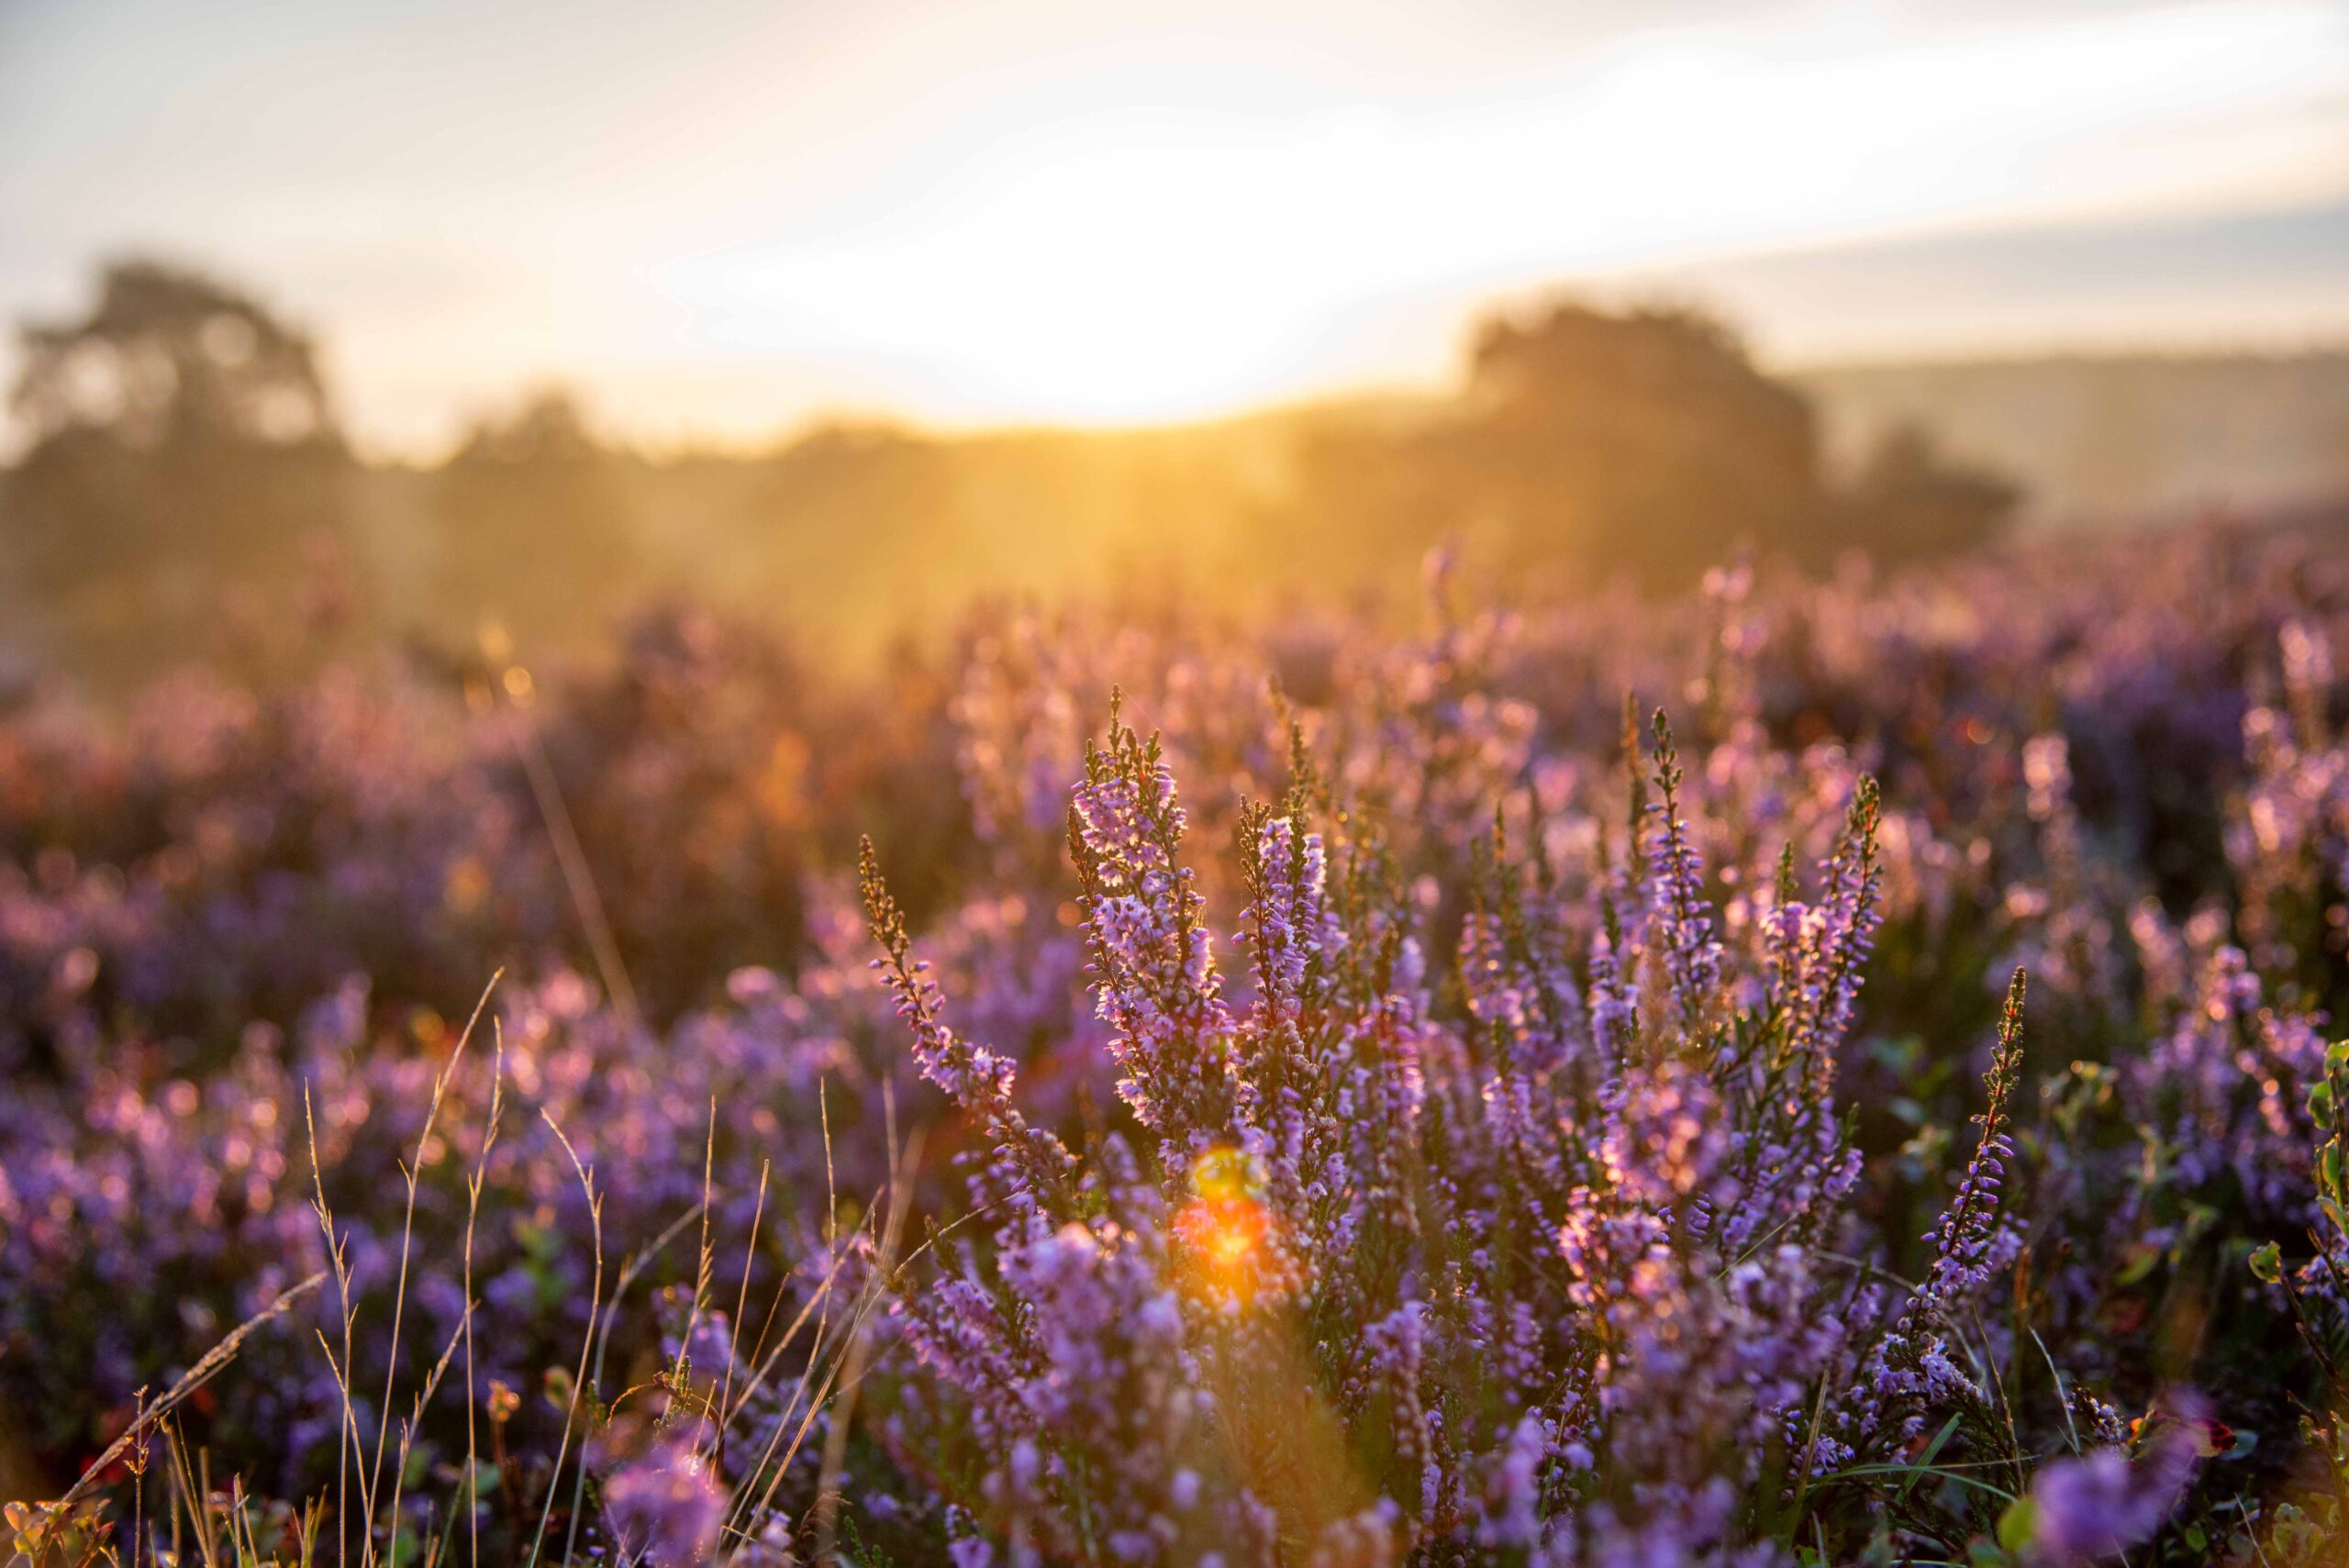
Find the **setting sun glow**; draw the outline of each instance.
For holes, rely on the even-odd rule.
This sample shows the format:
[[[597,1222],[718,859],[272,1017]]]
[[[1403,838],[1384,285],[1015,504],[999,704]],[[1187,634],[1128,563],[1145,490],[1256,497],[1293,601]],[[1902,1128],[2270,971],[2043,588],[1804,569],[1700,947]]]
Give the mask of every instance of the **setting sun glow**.
[[[1723,306],[1776,358],[2078,340],[2082,334],[2238,334],[2349,321],[2349,285],[2306,270],[2216,287],[2186,276],[2085,292],[2063,236],[2325,212],[2349,194],[2349,12],[2327,0],[2237,0],[1970,9],[1785,0],[1731,7],[1509,7],[1475,16],[1403,0],[1080,6],[1066,0],[884,0],[852,10],[750,9],[709,0],[624,16],[514,0],[493,35],[448,1],[323,0],[265,40],[184,16],[187,0],[134,0],[155,25],[90,26],[67,6],[0,19],[0,135],[42,153],[0,168],[12,233],[0,285],[15,300],[62,305],[86,256],[136,239],[252,277],[334,333],[351,421],[365,445],[417,451],[446,439],[485,386],[557,376],[585,387],[617,427],[645,436],[751,436],[826,411],[883,410],[950,426],[1182,419],[1363,384],[1430,384],[1449,373],[1464,320],[1496,295],[1554,284],[1695,294]],[[1871,246],[2053,245],[2056,261],[1960,271]],[[1833,275],[1756,276],[1808,256]],[[287,138],[306,119],[329,119],[348,135]]]
[[[1460,301],[1570,272],[1631,272],[1718,252],[2076,211],[2085,200],[2107,215],[2204,201],[2288,201],[2301,181],[2349,175],[2349,156],[2283,163],[2256,151],[2314,135],[2282,110],[2331,81],[2343,22],[2299,4],[2164,10],[2115,22],[2075,19],[1957,40],[1912,39],[1841,11],[1737,33],[1633,35],[1472,97],[1419,87],[1340,102],[1328,84],[1171,50],[1095,62],[980,115],[868,224],[673,261],[655,273],[691,339],[716,349],[858,356],[896,366],[903,396],[985,417],[1104,422],[1218,413],[1356,375],[1431,371],[1446,350]],[[2183,113],[2228,127],[2233,106],[2265,97],[2271,111],[2173,147],[2165,128]]]

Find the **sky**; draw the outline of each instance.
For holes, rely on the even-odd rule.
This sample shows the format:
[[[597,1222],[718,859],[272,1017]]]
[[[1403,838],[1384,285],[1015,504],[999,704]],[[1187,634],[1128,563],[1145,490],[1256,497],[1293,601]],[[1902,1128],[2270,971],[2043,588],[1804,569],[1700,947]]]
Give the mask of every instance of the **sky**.
[[[239,279],[323,338],[349,423],[372,450],[429,455],[474,416],[549,378],[576,383],[612,429],[655,442],[752,439],[829,413],[886,413],[950,426],[1189,419],[1353,387],[1440,384],[1477,310],[1568,283],[1620,299],[1661,295],[1712,303],[1774,363],[2072,348],[2288,346],[2349,337],[2349,6],[2339,0],[848,0],[618,5],[575,0],[0,0],[0,317],[71,317],[105,255],[157,252]]]

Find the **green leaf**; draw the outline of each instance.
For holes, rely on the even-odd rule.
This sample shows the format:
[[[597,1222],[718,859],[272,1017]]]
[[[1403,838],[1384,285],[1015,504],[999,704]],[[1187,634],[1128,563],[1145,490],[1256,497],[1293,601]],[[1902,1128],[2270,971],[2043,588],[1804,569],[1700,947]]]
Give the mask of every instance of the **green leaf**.
[[[2002,1512],[1997,1527],[1997,1538],[2000,1546],[2009,1552],[2021,1551],[2032,1539],[2035,1524],[2035,1503],[2029,1496],[2016,1500]]]
[[[2271,1240],[2252,1251],[2249,1257],[2250,1269],[2254,1278],[2264,1284],[2274,1284],[2279,1283],[2282,1276],[2280,1248],[2277,1242]]]

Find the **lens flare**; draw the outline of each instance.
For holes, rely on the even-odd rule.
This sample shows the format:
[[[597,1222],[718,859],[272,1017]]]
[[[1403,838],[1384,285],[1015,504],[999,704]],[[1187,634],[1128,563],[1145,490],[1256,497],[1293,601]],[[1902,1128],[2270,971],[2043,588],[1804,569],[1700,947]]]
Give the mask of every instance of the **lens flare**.
[[[1187,1285],[1198,1295],[1234,1308],[1252,1302],[1264,1291],[1276,1264],[1271,1244],[1274,1218],[1261,1198],[1261,1175],[1252,1159],[1239,1149],[1217,1148],[1201,1154],[1190,1173],[1193,1198],[1175,1217],[1175,1229]]]

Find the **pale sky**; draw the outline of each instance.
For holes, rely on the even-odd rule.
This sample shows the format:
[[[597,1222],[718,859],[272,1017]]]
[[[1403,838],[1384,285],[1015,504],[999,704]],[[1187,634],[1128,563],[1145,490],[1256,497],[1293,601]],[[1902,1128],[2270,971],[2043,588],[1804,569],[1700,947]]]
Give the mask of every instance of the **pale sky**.
[[[1478,305],[1566,279],[1712,299],[1775,361],[2123,345],[2279,345],[2349,335],[2349,5],[2340,0],[1998,0],[1946,5],[1755,0],[876,0],[616,6],[568,0],[0,0],[0,316],[79,309],[95,257],[143,248],[242,279],[326,339],[351,423],[376,450],[431,451],[471,413],[548,376],[579,382],[615,428],[662,440],[696,430],[740,439],[830,410],[888,411],[947,424],[1187,418],[1352,386],[1439,382]]]

